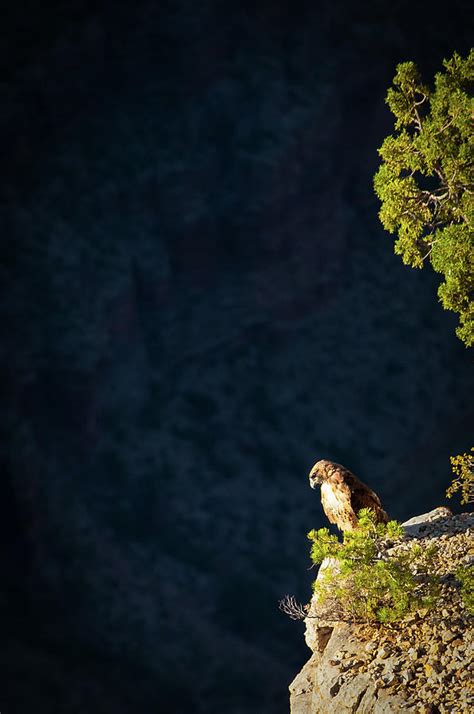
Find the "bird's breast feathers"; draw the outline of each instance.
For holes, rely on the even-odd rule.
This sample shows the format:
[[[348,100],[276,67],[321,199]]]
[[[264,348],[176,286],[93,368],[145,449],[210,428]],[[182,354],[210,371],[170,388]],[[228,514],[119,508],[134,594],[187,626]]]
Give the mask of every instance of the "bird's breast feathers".
[[[321,485],[321,499],[323,507],[327,514],[327,509],[336,516],[341,515],[346,513],[350,504],[342,491],[338,488],[326,482]]]

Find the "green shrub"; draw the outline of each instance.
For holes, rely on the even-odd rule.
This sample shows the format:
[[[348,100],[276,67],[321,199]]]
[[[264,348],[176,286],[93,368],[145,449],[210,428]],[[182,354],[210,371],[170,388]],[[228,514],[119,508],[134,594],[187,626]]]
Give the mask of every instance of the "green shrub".
[[[359,621],[377,621],[383,623],[396,621],[417,610],[432,607],[438,591],[436,580],[427,574],[436,549],[422,549],[418,544],[410,544],[408,550],[387,556],[389,541],[398,539],[404,534],[401,525],[394,521],[384,524],[376,523],[374,513],[368,509],[362,509],[359,513],[359,528],[344,532],[342,543],[325,528],[310,531],[308,537],[311,541],[311,557],[314,564],[321,564],[325,558],[334,558],[334,563],[323,571],[313,585],[319,605],[334,612],[338,619],[343,618]]]
[[[464,604],[469,613],[474,615],[474,575],[472,567],[461,566],[457,569],[455,573],[456,578],[461,585],[461,596]]]
[[[461,491],[461,504],[474,503],[474,447],[471,447],[471,454],[466,453],[452,457],[450,457],[454,478],[450,486],[446,492],[446,497],[451,498],[456,491]]]

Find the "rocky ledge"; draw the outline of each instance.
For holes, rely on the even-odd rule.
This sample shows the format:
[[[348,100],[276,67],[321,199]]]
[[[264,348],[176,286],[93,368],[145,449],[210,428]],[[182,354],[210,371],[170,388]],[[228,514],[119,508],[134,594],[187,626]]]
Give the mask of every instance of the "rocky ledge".
[[[433,609],[420,611],[393,625],[357,624],[320,618],[314,597],[306,619],[306,641],[313,654],[290,686],[291,714],[327,714],[400,712],[454,714],[474,711],[474,645],[473,630],[474,618],[465,608],[454,573],[459,566],[471,566],[474,561],[474,514],[452,515],[448,509],[442,508],[414,518],[404,524],[405,537],[392,546],[392,551],[409,548],[414,538],[424,549],[434,545],[437,550],[431,565],[432,574],[438,576],[441,582],[439,599]]]

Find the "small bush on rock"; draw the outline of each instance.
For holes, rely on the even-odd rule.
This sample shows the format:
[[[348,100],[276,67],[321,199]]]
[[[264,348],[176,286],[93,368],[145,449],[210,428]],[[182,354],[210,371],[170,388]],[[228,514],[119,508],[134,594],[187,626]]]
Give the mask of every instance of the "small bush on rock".
[[[456,578],[461,585],[461,595],[464,605],[470,614],[474,615],[474,573],[472,567],[463,567],[458,568],[455,573]]]
[[[334,611],[338,618],[345,618],[357,621],[377,621],[383,623],[398,621],[416,610],[430,608],[436,600],[437,586],[435,579],[427,574],[435,550],[426,551],[415,544],[410,544],[406,550],[390,555],[390,542],[403,536],[403,529],[395,520],[386,524],[376,523],[374,513],[368,509],[362,509],[358,515],[358,528],[344,533],[342,542],[326,528],[310,531],[308,537],[311,541],[311,557],[314,564],[321,564],[327,557],[333,560],[318,577],[313,586],[319,604],[326,611]]]
[[[451,498],[457,491],[461,491],[461,504],[474,503],[474,447],[472,447],[471,452],[458,455],[450,458],[454,478],[450,486],[446,492],[446,497]]]

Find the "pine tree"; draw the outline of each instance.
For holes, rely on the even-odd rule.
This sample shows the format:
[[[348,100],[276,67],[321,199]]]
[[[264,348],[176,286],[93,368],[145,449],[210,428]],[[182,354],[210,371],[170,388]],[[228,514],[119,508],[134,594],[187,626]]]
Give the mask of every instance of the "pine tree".
[[[394,249],[406,265],[420,269],[428,259],[434,270],[444,277],[437,293],[443,307],[459,314],[458,337],[468,346],[474,345],[474,179],[473,175],[474,135],[473,131],[474,111],[473,89],[474,81],[474,49],[464,60],[456,52],[450,60],[444,60],[444,71],[436,74],[434,91],[422,83],[414,62],[405,62],[398,65],[392,88],[388,90],[386,101],[395,117],[395,133],[385,139],[379,151],[382,163],[374,177],[375,192],[382,203],[379,216],[385,230],[397,234]]]

